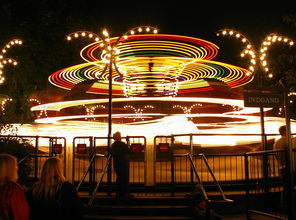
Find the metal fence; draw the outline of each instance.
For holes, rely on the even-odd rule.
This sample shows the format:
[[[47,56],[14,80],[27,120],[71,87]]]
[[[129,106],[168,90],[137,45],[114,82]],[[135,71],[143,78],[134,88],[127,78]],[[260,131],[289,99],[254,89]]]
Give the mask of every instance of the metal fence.
[[[287,206],[285,190],[285,180],[283,177],[283,165],[280,161],[285,155],[285,150],[274,150],[250,152],[228,153],[203,152],[204,148],[200,147],[198,140],[199,135],[188,134],[190,135],[155,136],[153,144],[148,145],[145,136],[129,136],[123,137],[132,151],[130,162],[130,185],[145,185],[151,178],[154,185],[183,185],[192,186],[198,182],[194,174],[188,157],[181,157],[177,155],[187,153],[191,155],[197,171],[202,182],[209,187],[213,184],[213,179],[203,160],[200,156],[200,153],[204,153],[213,174],[224,190],[239,190],[247,196],[247,208],[250,212],[267,213],[275,218],[285,219]],[[82,182],[82,186],[93,186],[106,164],[109,154],[107,146],[107,137],[75,137],[71,145],[67,145],[65,137],[35,136],[15,136],[31,144],[32,148],[31,159],[27,161],[33,169],[29,176],[36,179],[40,177],[41,168],[45,160],[49,157],[58,157],[63,161],[65,175],[71,178],[73,183],[78,184],[85,172],[86,175]],[[114,185],[116,178],[113,168],[109,170],[111,182],[108,183],[108,177],[106,174],[102,180],[102,184],[110,184]],[[293,169],[296,170],[296,153],[294,148],[292,155]],[[100,157],[94,157],[94,163],[89,163],[95,154],[100,154]],[[209,136],[219,136],[217,133]],[[239,135],[247,137],[249,135]],[[269,207],[265,206],[269,203]]]
[[[288,197],[290,193],[287,187],[288,182],[287,169],[285,162],[287,154],[285,150],[271,150],[267,151],[251,152],[245,154],[245,158],[246,194],[248,215],[249,219],[251,214],[262,215],[267,216],[272,219],[287,219],[289,206],[290,206]],[[295,159],[296,151],[293,150],[292,159],[295,167]],[[295,172],[293,177],[291,178],[295,178]],[[295,191],[293,186],[293,191]]]
[[[72,180],[74,183],[79,182],[82,177],[84,173],[88,168],[93,155],[99,154],[104,156],[96,157],[94,159],[94,163],[91,164],[91,168],[87,175],[85,179],[86,184],[93,184],[98,177],[97,175],[101,173],[107,161],[108,155],[108,150],[107,146],[108,138],[106,137],[75,137],[73,140],[73,163]],[[146,154],[146,138],[142,136],[128,136],[123,138],[125,140],[132,151],[130,158],[130,184],[145,184],[145,180],[146,176],[145,174],[146,168],[145,160]],[[113,167],[111,170],[111,184],[115,183],[116,177]],[[108,179],[108,175],[105,175],[102,180],[103,183],[107,183]]]
[[[26,158],[20,158],[19,162],[26,163],[31,167],[31,172],[29,173],[29,177],[36,179],[40,177],[42,167],[46,159],[50,157],[56,157],[60,158],[63,164],[64,168],[64,174],[68,173],[67,172],[67,147],[66,139],[63,137],[40,136],[3,136],[2,134],[1,138],[16,138],[23,142],[27,143],[30,148],[31,156]]]
[[[148,146],[145,136],[138,136],[134,137],[130,136],[124,138],[128,145],[132,150],[130,166],[130,182],[133,184],[145,184],[148,178],[153,178],[155,184],[169,184],[173,181],[177,184],[190,184],[196,181],[193,177],[188,158],[176,157],[174,155],[182,153],[190,153],[193,157],[194,161],[202,179],[205,182],[211,182],[210,175],[205,168],[204,164],[198,155],[200,152],[205,154],[210,165],[218,181],[227,186],[236,186],[239,184],[243,184],[246,179],[245,174],[245,153],[209,153],[203,152],[201,148],[196,146],[195,139],[196,135],[183,135],[181,136],[189,139],[185,144],[177,142],[176,139],[182,135],[173,135],[175,136],[155,136],[153,146]],[[64,137],[34,136],[19,136],[32,144],[32,158],[30,161],[33,170],[30,175],[38,178],[40,174],[40,169],[44,161],[48,157],[55,156],[61,158],[64,164],[65,170],[65,174],[74,182],[79,181],[84,171],[89,164],[91,158],[94,153],[106,155],[97,159],[93,169],[93,178],[96,179],[96,173],[101,170],[106,162],[108,154],[107,143],[107,137],[75,137],[72,141],[72,145],[68,146]],[[262,160],[256,155],[249,154],[249,158],[250,174],[249,178],[262,179],[264,174]],[[279,165],[275,152],[268,157],[269,175],[279,176]],[[153,169],[153,177],[147,176],[147,170]],[[115,182],[116,177],[112,169],[112,182]],[[148,160],[152,160],[153,166],[147,166]],[[152,155],[147,152],[152,147]],[[86,181],[91,181],[90,177],[86,177]],[[296,155],[294,150],[293,156],[295,161]],[[104,182],[108,180],[104,177]],[[220,136],[216,133],[215,136]]]

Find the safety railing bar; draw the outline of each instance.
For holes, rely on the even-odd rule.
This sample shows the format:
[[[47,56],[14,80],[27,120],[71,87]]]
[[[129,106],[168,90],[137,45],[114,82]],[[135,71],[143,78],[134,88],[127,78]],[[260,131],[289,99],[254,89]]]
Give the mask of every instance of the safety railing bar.
[[[209,199],[206,191],[204,187],[201,179],[198,174],[197,169],[193,161],[193,159],[191,155],[190,154],[186,154],[182,156],[188,156],[189,158],[190,163],[195,174],[199,184],[199,186],[203,195],[204,199],[208,202],[209,202]],[[181,156],[180,154],[179,156]]]
[[[78,191],[82,183],[86,177],[88,172],[89,172],[89,171],[94,160],[96,156],[96,155],[95,153],[92,157],[88,166],[83,173],[83,175],[78,184],[76,188],[76,191]]]
[[[230,200],[228,199],[227,199],[221,187],[214,174],[204,154],[199,154],[203,159],[213,179],[223,199],[223,200],[228,201]],[[192,157],[190,154],[189,157]]]
[[[20,164],[24,161],[31,157],[30,153],[29,155],[26,156],[18,161],[17,163]]]
[[[188,152],[187,154],[176,154],[173,156],[177,157],[181,157],[188,156],[190,163],[195,174],[200,185],[201,190],[205,200],[209,202],[211,202],[210,201],[207,194],[202,182],[199,176],[195,165],[193,161],[192,154],[191,156]],[[210,166],[209,165],[207,160],[204,154],[199,154],[197,155],[201,156],[205,163],[219,191],[224,201],[231,202],[233,202],[233,200],[227,199],[222,189],[213,172]]]
[[[38,157],[43,158],[41,157],[47,158],[52,157],[52,155],[46,154],[47,155],[43,154],[45,155],[41,154],[30,154],[30,156],[38,158]]]
[[[85,170],[83,175],[79,183],[76,188],[76,191],[78,191],[82,183],[86,177],[88,173],[90,170],[91,166],[95,160],[96,157],[98,156],[102,157],[106,155],[100,154],[94,154],[92,157],[88,166]]]
[[[259,155],[268,154],[272,154],[272,153],[274,154],[279,152],[283,152],[286,150],[282,149],[277,149],[275,150],[271,150],[259,151],[247,152],[244,154],[249,155]]]
[[[189,155],[188,153],[184,154],[175,154],[172,156],[177,157],[185,157]]]
[[[284,220],[288,220],[288,218],[274,215],[269,213],[262,212],[255,210],[248,210],[248,212],[263,216],[268,217],[273,219]]]
[[[91,206],[94,200],[98,189],[101,183],[105,173],[106,173],[111,161],[112,155],[109,155],[107,162],[99,177],[95,188],[89,201],[88,206]]]
[[[0,135],[0,139],[1,137],[8,138],[10,137],[15,138],[52,138],[59,139],[63,139],[66,137],[60,137],[46,136],[42,136],[34,135],[36,136],[28,135]]]
[[[230,134],[221,133],[223,134],[211,133],[204,133],[206,134],[201,133],[195,134],[191,133],[189,134],[175,134],[171,135],[174,137],[187,136],[257,136],[259,137],[263,135],[261,134],[252,133],[248,134],[240,134],[236,133]],[[279,134],[263,134],[266,136],[279,136]],[[290,134],[293,135],[295,134]]]

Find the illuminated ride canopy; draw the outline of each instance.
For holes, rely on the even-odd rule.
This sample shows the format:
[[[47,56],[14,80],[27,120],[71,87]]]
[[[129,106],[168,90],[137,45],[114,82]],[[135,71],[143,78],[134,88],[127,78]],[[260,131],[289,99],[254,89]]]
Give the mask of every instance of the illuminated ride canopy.
[[[251,115],[259,110],[255,108],[244,108],[242,100],[201,97],[190,97],[190,94],[214,90],[209,81],[219,82],[228,88],[235,88],[245,85],[253,80],[254,74],[250,71],[243,68],[213,60],[218,54],[218,46],[210,42],[197,38],[173,35],[155,34],[140,34],[117,38],[111,38],[106,41],[98,40],[84,47],[80,53],[85,63],[62,69],[50,75],[49,80],[55,86],[68,90],[74,90],[82,84],[86,93],[105,95],[109,94],[108,86],[110,70],[112,71],[112,100],[117,110],[113,110],[113,129],[121,130],[124,135],[149,135],[149,131],[152,135],[164,135],[186,133],[239,133],[243,134],[260,132],[259,117]],[[95,112],[96,106],[108,103],[108,98],[97,99],[77,100],[45,104],[32,107],[32,111],[60,111],[77,106],[83,106],[88,109],[86,114],[40,118],[35,121],[41,123],[48,123],[73,126],[79,123],[80,128],[84,125],[83,129],[89,129],[89,122],[96,126],[95,135],[99,135],[98,130],[102,129],[102,135],[106,136],[107,122],[107,105]],[[260,137],[253,138],[239,137],[225,137],[224,145],[233,145],[246,141],[250,142],[255,139],[260,141]],[[205,144],[221,145],[221,136],[219,141],[210,136],[205,142]],[[266,123],[272,123],[271,128],[276,129],[280,122],[266,116]],[[87,36],[86,32],[78,32],[82,36]],[[215,106],[216,112],[208,111]],[[115,53],[110,56],[110,51]],[[118,109],[124,111],[119,113]]]
[[[215,44],[201,39],[183,36],[156,34],[144,34],[140,35],[131,35],[126,39],[123,38],[117,42],[115,61],[112,69],[113,95],[124,95],[128,97],[143,96],[173,96],[212,89],[204,79],[216,80],[224,83],[232,88],[241,86],[250,82],[253,78],[253,74],[248,70],[228,64],[218,62],[213,60],[218,53],[218,48]],[[69,90],[80,84],[89,82],[90,83],[87,93],[102,94],[109,94],[108,87],[109,68],[106,68],[110,55],[106,49],[102,48],[102,41],[97,41],[88,45],[81,50],[81,57],[87,62],[82,64],[63,69],[54,73],[49,77],[49,81],[56,86]],[[116,42],[119,38],[111,38],[109,42],[112,48],[112,43]]]

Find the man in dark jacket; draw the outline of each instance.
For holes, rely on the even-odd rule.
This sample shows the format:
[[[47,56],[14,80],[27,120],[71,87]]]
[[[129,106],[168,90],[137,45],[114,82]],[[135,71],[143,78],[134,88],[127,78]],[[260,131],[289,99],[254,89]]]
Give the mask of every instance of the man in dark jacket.
[[[114,167],[117,177],[116,181],[117,191],[117,196],[120,198],[126,197],[130,197],[128,190],[129,178],[129,154],[131,151],[127,144],[121,141],[121,132],[117,132],[113,134],[114,142],[111,147],[111,154],[113,157],[113,161]]]

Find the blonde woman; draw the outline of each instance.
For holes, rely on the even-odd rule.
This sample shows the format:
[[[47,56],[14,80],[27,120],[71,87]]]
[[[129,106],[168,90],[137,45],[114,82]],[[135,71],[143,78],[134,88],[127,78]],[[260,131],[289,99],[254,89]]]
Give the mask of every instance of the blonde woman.
[[[53,157],[46,160],[44,164],[41,172],[41,176],[39,181],[35,183],[31,190],[28,192],[27,196],[30,208],[31,218],[32,220],[36,219],[40,220],[53,219],[57,220],[62,219],[80,219],[82,215],[82,204],[79,199],[76,191],[73,185],[65,180],[63,173],[61,160]]]
[[[0,154],[0,220],[29,220],[29,209],[27,201],[23,190],[17,182],[18,176],[17,172],[18,168],[17,164],[17,160],[14,156],[7,154]]]

